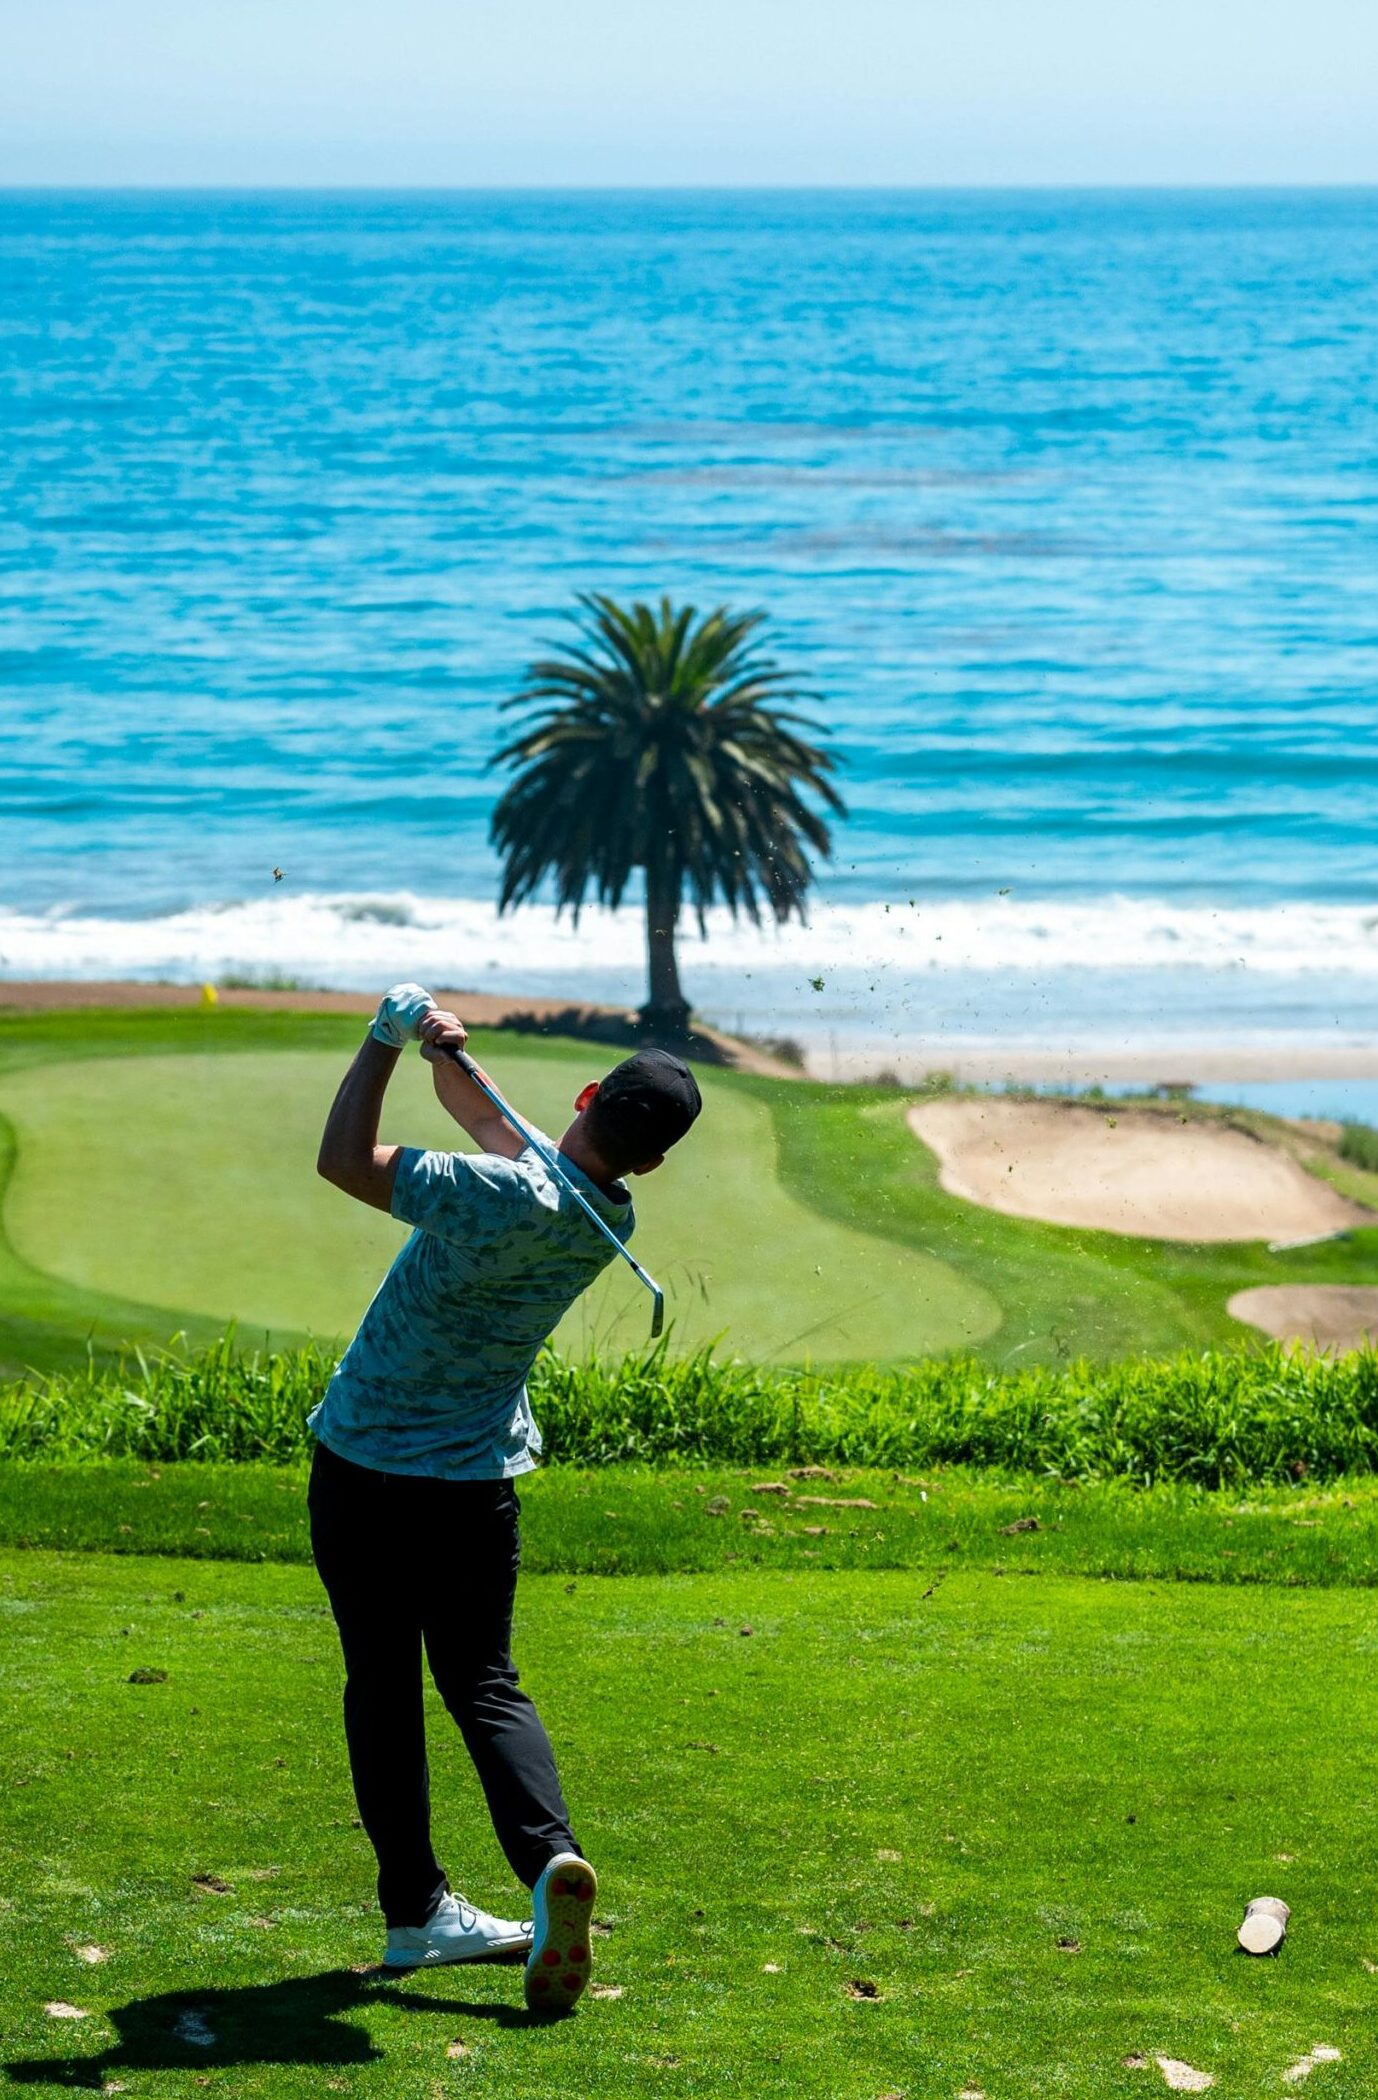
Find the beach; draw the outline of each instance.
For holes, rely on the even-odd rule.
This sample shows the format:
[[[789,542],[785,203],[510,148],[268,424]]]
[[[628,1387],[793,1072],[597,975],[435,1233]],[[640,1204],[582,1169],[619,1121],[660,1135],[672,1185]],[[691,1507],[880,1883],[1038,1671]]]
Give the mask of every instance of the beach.
[[[988,897],[815,902],[802,922],[760,927],[711,905],[702,934],[686,912],[678,948],[684,987],[706,1026],[769,1046],[785,1043],[813,1076],[841,1081],[890,1075],[914,1085],[935,1071],[975,1084],[1312,1086],[1321,1092],[1256,1100],[1281,1112],[1377,1118],[1378,1008],[1378,918],[1358,903],[1212,908],[1112,897],[1054,901]],[[0,986],[87,981],[220,986],[225,992],[274,987],[298,997],[366,995],[401,979],[462,986],[503,1010],[531,1007],[633,1009],[645,998],[645,920],[639,904],[560,915],[545,901],[500,914],[493,900],[406,891],[303,893],[289,869],[279,882],[268,867],[253,898],[127,916],[110,909],[0,910]]]
[[[969,1086],[1030,1085],[1078,1090],[1101,1085],[1109,1091],[1311,1080],[1378,1081],[1378,1044],[1318,1045],[1307,1042],[1175,1043],[1169,1048],[1108,1050],[1093,1047],[1050,1049],[1046,1044],[970,1043],[938,1038],[898,1051],[883,1037],[868,1045],[837,1052],[814,1040],[801,1065],[814,1078],[860,1084],[887,1075],[916,1088],[937,1074]],[[127,1007],[194,1007],[206,1003],[206,984],[225,1008],[371,1015],[379,994],[360,990],[250,985],[90,978],[0,980],[0,1011],[17,1013]],[[622,1019],[629,1013],[627,1005],[574,1001],[547,993],[499,993],[436,987],[435,997],[474,1026],[503,1028],[520,1019],[549,1024],[560,1017]],[[713,1029],[746,1063],[792,1069],[786,1061],[764,1055],[751,1038]]]
[[[1296,1041],[1195,1042],[1189,1037],[1158,1047],[1105,1049],[1091,1044],[1054,1049],[1045,1043],[977,1042],[938,1038],[897,1049],[887,1037],[839,1050],[816,1038],[809,1040],[800,1065],[769,1055],[753,1039],[707,1025],[749,1069],[805,1070],[813,1078],[861,1084],[883,1077],[917,1088],[940,1074],[965,1087],[1030,1086],[1078,1091],[1099,1086],[1108,1091],[1270,1085],[1302,1081],[1378,1083],[1378,1043],[1331,1044]],[[208,984],[217,1004],[227,1008],[371,1015],[378,993],[344,988],[287,987],[96,978],[0,979],[0,1011],[19,1013],[126,1007],[195,1007],[205,1003]],[[541,992],[496,992],[437,986],[435,998],[475,1026],[503,1028],[525,1020],[547,1025],[559,1020],[624,1020],[632,1009],[626,1004],[576,1000]]]
[[[1296,1041],[1195,1042],[1185,1034],[1178,1040],[1139,1049],[1098,1047],[1093,1044],[1054,1049],[1043,1043],[992,1042],[976,1043],[937,1039],[888,1053],[882,1045],[836,1050],[818,1045],[805,1061],[815,1077],[853,1081],[874,1077],[883,1067],[908,1085],[920,1085],[928,1076],[942,1072],[963,1085],[1030,1085],[1079,1089],[1097,1086],[1113,1091],[1146,1088],[1254,1086],[1309,1081],[1346,1083],[1378,1081],[1378,1043],[1331,1044]]]

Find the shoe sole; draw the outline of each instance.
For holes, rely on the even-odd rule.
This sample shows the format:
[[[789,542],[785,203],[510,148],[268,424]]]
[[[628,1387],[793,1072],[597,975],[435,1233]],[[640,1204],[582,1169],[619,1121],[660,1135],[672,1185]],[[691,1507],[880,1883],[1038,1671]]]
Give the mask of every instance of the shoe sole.
[[[517,1959],[526,1960],[533,1943],[528,1939],[524,1938],[488,1946],[470,1953],[443,1954],[439,1953],[421,1955],[414,1961],[389,1959],[386,1955],[379,1967],[394,1973],[410,1973],[420,1968],[495,1962],[511,1962]]]
[[[546,1931],[533,1948],[526,1965],[524,1984],[526,2004],[531,2011],[553,2015],[571,2012],[588,1984],[592,1966],[591,1933],[592,1914],[597,1894],[597,1879],[593,1869],[584,1862],[572,1862],[552,1874],[545,1891]]]

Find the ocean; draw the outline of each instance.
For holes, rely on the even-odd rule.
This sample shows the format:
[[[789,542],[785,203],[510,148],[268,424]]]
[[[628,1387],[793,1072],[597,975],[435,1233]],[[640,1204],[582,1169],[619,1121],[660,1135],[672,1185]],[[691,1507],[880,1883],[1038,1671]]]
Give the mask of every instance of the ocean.
[[[764,608],[838,755],[849,808],[805,929],[686,928],[682,970],[700,1009],[725,1024],[888,1055],[916,1042],[1112,1045],[1378,1042],[1378,593],[1378,193],[4,194],[0,217],[0,976],[268,977],[367,987],[400,977],[632,1001],[642,995],[638,915],[588,914],[577,932],[539,905],[498,922],[488,827],[504,701],[585,588]]]

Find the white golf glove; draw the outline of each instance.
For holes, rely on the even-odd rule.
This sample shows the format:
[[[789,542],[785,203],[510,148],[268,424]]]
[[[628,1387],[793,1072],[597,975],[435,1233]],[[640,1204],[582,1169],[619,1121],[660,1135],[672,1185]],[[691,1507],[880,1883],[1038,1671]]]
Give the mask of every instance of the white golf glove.
[[[374,1039],[392,1048],[401,1049],[408,1041],[419,1040],[419,1025],[428,1013],[435,1009],[436,1002],[424,988],[414,983],[403,983],[393,987],[384,995],[371,1026],[371,1033]]]

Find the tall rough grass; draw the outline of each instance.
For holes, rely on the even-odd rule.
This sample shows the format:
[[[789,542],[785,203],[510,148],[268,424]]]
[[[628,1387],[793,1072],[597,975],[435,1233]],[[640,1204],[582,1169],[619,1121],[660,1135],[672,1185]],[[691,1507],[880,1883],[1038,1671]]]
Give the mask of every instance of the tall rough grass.
[[[1208,1487],[1378,1470],[1378,1354],[1312,1360],[1271,1347],[1185,1354],[1172,1359],[996,1371],[975,1359],[949,1358],[911,1366],[810,1372],[767,1368],[702,1354],[677,1360],[660,1347],[614,1362],[576,1363],[546,1352],[531,1383],[549,1459],[578,1463],[709,1461],[756,1466],[829,1462],[906,1467],[954,1463],[1088,1480],[1176,1481]],[[142,1460],[296,1461],[310,1446],[304,1418],[324,1389],[332,1359],[318,1349],[246,1354],[230,1336],[202,1354],[133,1355],[121,1368],[31,1379],[0,1390],[0,1458],[18,1460],[135,1457]]]
[[[1378,1130],[1362,1122],[1348,1121],[1343,1124],[1338,1148],[1341,1158],[1368,1171],[1378,1171]]]

